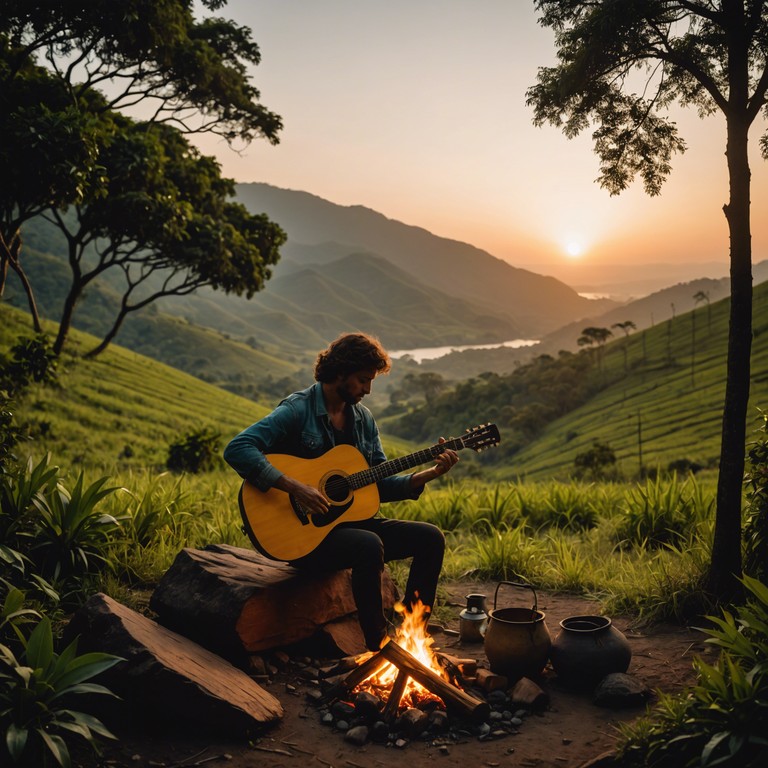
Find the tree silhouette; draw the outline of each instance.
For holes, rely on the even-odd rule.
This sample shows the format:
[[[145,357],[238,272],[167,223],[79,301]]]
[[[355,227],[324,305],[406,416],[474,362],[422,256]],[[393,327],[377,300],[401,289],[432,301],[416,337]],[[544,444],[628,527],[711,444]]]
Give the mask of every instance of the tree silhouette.
[[[708,331],[711,335],[711,311],[710,296],[709,291],[700,290],[693,295],[695,306],[702,302],[705,302],[707,307]]]
[[[598,368],[602,371],[602,349],[605,344],[613,335],[611,331],[607,328],[601,327],[588,327],[582,330],[582,334],[577,340],[578,346],[587,346],[591,348],[596,345],[597,350]]]
[[[701,116],[721,113],[725,121],[725,154],[729,180],[729,198],[723,209],[729,230],[731,290],[728,349],[714,541],[707,582],[711,591],[724,600],[738,592],[741,569],[741,515],[752,332],[752,303],[749,132],[759,114],[768,114],[768,72],[765,41],[768,37],[768,7],[758,0],[648,0],[644,2],[618,2],[606,0],[536,0],[540,23],[555,30],[558,64],[539,69],[537,83],[527,91],[527,102],[534,107],[534,123],[558,125],[569,138],[596,124],[592,136],[600,164],[599,183],[612,194],[620,193],[639,175],[648,194],[657,195],[671,170],[672,156],[686,149],[674,122],[661,112],[675,102],[696,108]],[[763,157],[768,157],[768,134],[760,138]]]
[[[628,339],[630,330],[636,330],[636,324],[631,320],[621,322],[611,325],[612,328],[620,328],[624,333],[626,338]],[[628,366],[628,347],[629,343],[627,340],[622,347],[624,358],[624,369],[627,370]]]
[[[249,68],[260,63],[260,51],[249,29],[217,16],[196,20],[189,0],[91,0],[87,3],[62,3],[57,0],[26,0],[22,2],[3,2],[0,20],[0,179],[0,297],[9,268],[15,270],[26,292],[35,329],[41,328],[32,289],[21,265],[22,224],[48,207],[62,208],[103,196],[97,138],[99,119],[113,111],[141,108],[147,121],[172,126],[183,132],[214,133],[229,141],[248,142],[259,136],[277,144],[282,119],[259,103],[260,94],[251,82]],[[201,5],[214,12],[224,4],[221,0],[202,0]]]

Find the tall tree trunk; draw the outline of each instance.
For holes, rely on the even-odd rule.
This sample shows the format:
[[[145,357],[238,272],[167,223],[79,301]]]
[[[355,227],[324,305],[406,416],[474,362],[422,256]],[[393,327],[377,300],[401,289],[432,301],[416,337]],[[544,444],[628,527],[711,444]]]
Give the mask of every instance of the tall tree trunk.
[[[737,117],[729,116],[726,154],[730,181],[730,199],[724,209],[730,235],[730,272],[731,290],[725,402],[723,411],[720,468],[718,480],[716,516],[712,556],[707,586],[720,600],[727,601],[739,593],[738,579],[742,570],[741,545],[741,514],[745,458],[746,424],[750,385],[750,363],[752,332],[752,282],[751,259],[750,196],[751,178],[748,157],[748,125],[743,112]]]
[[[0,248],[0,300],[3,296],[7,279],[8,267],[9,261],[4,248]]]
[[[79,279],[80,275],[73,275],[73,282],[65,299],[59,324],[59,329],[53,347],[53,351],[57,356],[60,355],[65,343],[71,328],[73,315],[80,296],[81,296],[84,285]]]
[[[78,239],[70,234],[64,226],[61,218],[57,217],[59,221],[61,230],[66,236],[68,243],[68,259],[72,274],[72,282],[66,297],[60,318],[58,332],[53,347],[53,351],[56,355],[60,355],[71,329],[73,316],[78,302],[88,282],[95,276],[95,272],[91,272],[84,280],[80,264],[81,245]]]

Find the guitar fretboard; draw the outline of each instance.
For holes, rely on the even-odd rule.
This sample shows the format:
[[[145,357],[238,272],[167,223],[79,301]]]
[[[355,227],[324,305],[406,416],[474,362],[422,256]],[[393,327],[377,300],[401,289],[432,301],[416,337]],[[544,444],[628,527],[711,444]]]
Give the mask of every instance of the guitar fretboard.
[[[454,438],[405,456],[396,458],[350,475],[346,478],[352,489],[358,489],[403,471],[428,462],[447,449],[460,450],[465,447],[463,438]]]

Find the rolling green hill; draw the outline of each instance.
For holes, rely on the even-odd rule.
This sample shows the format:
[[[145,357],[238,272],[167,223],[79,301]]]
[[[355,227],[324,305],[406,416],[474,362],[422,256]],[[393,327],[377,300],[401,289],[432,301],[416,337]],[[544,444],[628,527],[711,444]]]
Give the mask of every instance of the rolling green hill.
[[[498,476],[538,478],[569,475],[576,455],[590,448],[595,440],[609,444],[615,451],[625,476],[636,475],[641,464],[646,468],[666,468],[672,461],[687,460],[715,469],[719,457],[721,420],[725,386],[729,298],[682,315],[651,328],[607,344],[602,351],[601,375],[609,385],[584,405],[546,427],[542,434],[519,451],[507,465],[496,469]],[[748,412],[747,440],[751,440],[758,425],[759,408],[768,409],[768,282],[755,287],[750,408]]]
[[[589,449],[596,440],[614,448],[624,476],[636,476],[642,459],[643,468],[665,468],[673,461],[686,460],[715,469],[719,453],[720,423],[724,392],[729,299],[725,299],[594,349],[580,353],[594,357],[592,373],[604,387],[587,402],[546,427],[511,456],[500,449],[497,460],[485,465],[489,479],[569,477],[577,454]],[[265,408],[154,361],[116,346],[94,362],[78,357],[94,340],[76,331],[71,351],[64,357],[59,388],[36,388],[18,410],[36,439],[35,452],[52,450],[58,461],[91,464],[138,466],[163,464],[169,442],[192,429],[211,427],[227,438],[265,412]],[[768,282],[755,288],[751,418],[757,419],[759,407],[768,408]],[[470,424],[495,420],[512,443],[503,412],[472,412],[472,398],[458,399],[454,391],[441,394],[441,434],[459,434]],[[0,303],[0,351],[6,349],[17,334],[29,334],[28,315]],[[422,439],[393,439],[388,431],[389,418],[379,419],[390,450],[409,451],[421,445]],[[237,344],[219,343],[223,354],[238,354]],[[264,400],[272,405],[287,389]],[[194,344],[185,354],[200,354]],[[385,409],[382,402],[373,406],[378,413]],[[504,402],[513,411],[515,402]]]
[[[19,445],[20,453],[31,453],[38,458],[51,451],[54,462],[63,466],[97,468],[164,467],[169,444],[188,432],[208,428],[219,432],[225,440],[267,412],[265,407],[216,387],[175,369],[117,346],[109,349],[96,360],[81,359],[76,354],[94,343],[94,338],[75,330],[71,350],[64,354],[60,364],[57,385],[44,387],[35,385],[17,406],[17,422],[28,429],[34,442]],[[28,315],[0,303],[0,352],[5,353],[17,337],[30,335]]]
[[[32,455],[38,459],[50,451],[54,463],[75,469],[82,467],[95,471],[112,471],[147,467],[160,469],[164,468],[169,445],[187,433],[203,429],[211,429],[221,434],[222,445],[243,428],[267,413],[271,408],[236,395],[169,366],[116,345],[112,346],[94,361],[79,356],[94,345],[97,339],[83,332],[73,331],[72,346],[62,356],[56,385],[44,387],[35,384],[16,406],[17,423],[23,425],[34,440],[19,445],[19,455]],[[5,355],[18,337],[32,335],[28,314],[0,302],[0,355]],[[413,450],[407,441],[390,439],[385,441],[389,451],[404,453]],[[238,353],[238,346],[218,343],[224,354]],[[272,406],[288,391],[284,389],[279,394],[266,398]],[[190,347],[189,354],[196,354],[201,350]],[[46,323],[46,330],[52,333],[53,327]]]
[[[196,319],[159,312],[157,304],[127,318],[118,336],[118,343],[122,346],[213,383],[249,396],[265,389],[265,382],[293,377],[306,362],[301,354],[285,353],[265,339],[259,339],[252,335],[237,341],[208,326],[204,322],[196,323]],[[44,318],[58,318],[63,295],[61,291],[69,279],[69,270],[59,257],[27,248],[25,252],[25,267],[34,285],[39,310]],[[79,329],[95,335],[104,333],[111,323],[119,298],[108,282],[95,289],[89,289],[75,320]],[[10,281],[6,304],[26,309],[26,300]],[[95,346],[99,339],[94,337],[89,343],[84,336],[79,336],[80,352],[84,353]]]

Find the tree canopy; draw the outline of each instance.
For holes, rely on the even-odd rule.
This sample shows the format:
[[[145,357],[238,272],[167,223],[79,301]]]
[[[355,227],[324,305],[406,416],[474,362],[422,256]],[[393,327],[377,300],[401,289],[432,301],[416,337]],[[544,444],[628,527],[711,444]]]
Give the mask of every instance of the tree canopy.
[[[219,164],[195,151],[184,134],[212,131],[230,141],[263,138],[277,144],[282,119],[262,105],[248,68],[260,62],[260,53],[249,29],[217,16],[196,20],[190,0],[130,0],[117,4],[100,0],[85,4],[23,0],[0,0],[0,128],[5,139],[0,150],[0,174],[8,181],[0,193],[0,297],[9,267],[18,274],[28,298],[36,329],[40,328],[32,287],[26,277],[20,259],[23,223],[43,212],[60,227],[67,239],[73,278],[54,349],[61,351],[79,297],[88,283],[109,268],[122,269],[124,289],[112,336],[126,314],[160,296],[187,293],[205,285],[250,296],[262,286],[286,236],[264,216],[253,216],[227,198],[234,195],[234,182],[221,178]],[[203,0],[208,11],[217,11],[224,3],[219,0]]]

